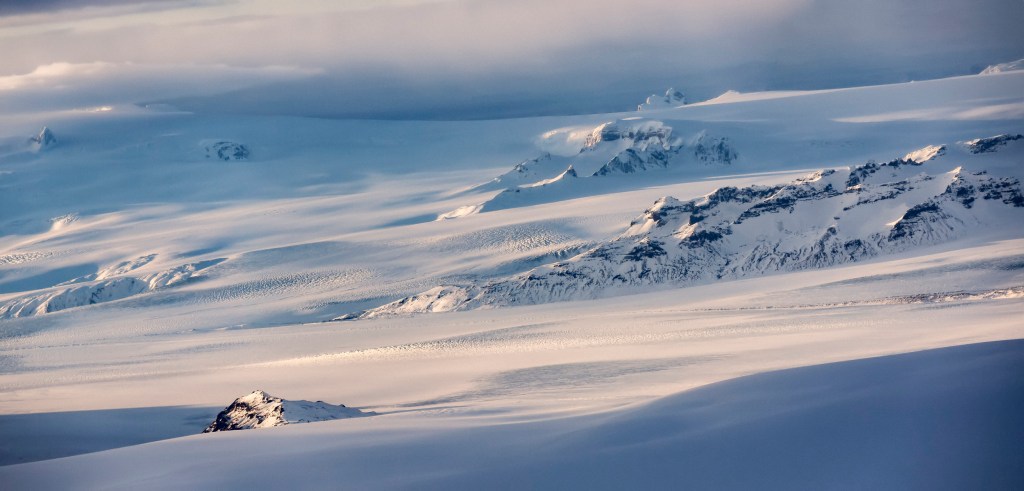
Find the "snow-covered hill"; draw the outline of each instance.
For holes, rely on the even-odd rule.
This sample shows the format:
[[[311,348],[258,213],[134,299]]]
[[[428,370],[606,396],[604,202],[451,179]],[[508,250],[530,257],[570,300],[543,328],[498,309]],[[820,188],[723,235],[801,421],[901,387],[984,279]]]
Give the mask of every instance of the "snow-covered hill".
[[[686,99],[683,93],[673,88],[668,88],[664,94],[660,96],[653,94],[646,99],[646,101],[638,106],[637,111],[646,111],[676,107],[686,104]]]
[[[538,267],[511,277],[469,286],[442,286],[362,313],[345,315],[341,319],[366,318],[422,312],[437,312],[593,298],[644,286],[661,285],[679,286],[776,272],[828,267],[944,242],[988,229],[1011,227],[1024,223],[1024,200],[1019,179],[963,168],[974,154],[994,151],[998,146],[1019,140],[1020,135],[974,139],[948,151],[946,146],[930,146],[886,163],[869,163],[847,169],[825,169],[786,184],[770,186],[724,187],[696,200],[681,201],[673,197],[663,197],[630,224],[623,234],[573,258]],[[1024,161],[1024,151],[1017,145],[1008,150],[1016,163]]]
[[[733,163],[739,156],[727,137],[716,137],[702,130],[686,140],[673,133],[673,128],[658,120],[631,117],[611,122],[607,122],[588,130],[577,128],[562,128],[545,133],[544,138],[549,140],[563,138],[569,143],[575,142],[580,147],[574,155],[553,155],[549,153],[519,163],[510,171],[487,182],[470,188],[462,193],[502,190],[483,203],[463,206],[438,216],[438,220],[458,218],[482,212],[499,210],[573,198],[643,185],[645,181],[628,178],[656,170],[686,171],[687,167],[724,166]]]

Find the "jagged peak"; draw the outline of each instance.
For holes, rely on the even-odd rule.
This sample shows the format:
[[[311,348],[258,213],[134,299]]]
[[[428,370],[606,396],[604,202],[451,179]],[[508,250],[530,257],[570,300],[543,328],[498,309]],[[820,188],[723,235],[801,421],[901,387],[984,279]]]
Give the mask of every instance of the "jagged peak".
[[[38,149],[41,149],[53,146],[58,142],[53,132],[47,126],[43,126],[40,131],[28,140]]]

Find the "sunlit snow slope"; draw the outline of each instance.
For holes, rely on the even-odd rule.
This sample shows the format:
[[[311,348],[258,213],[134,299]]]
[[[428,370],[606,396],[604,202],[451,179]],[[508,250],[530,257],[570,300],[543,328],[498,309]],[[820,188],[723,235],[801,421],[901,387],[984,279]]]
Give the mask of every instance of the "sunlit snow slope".
[[[576,474],[587,487],[627,487],[609,475],[619,462],[630,486],[745,488],[769,471],[781,488],[907,488],[947,482],[980,488],[1015,484],[1002,470],[1022,462],[1004,439],[988,439],[939,454],[920,441],[961,441],[965,435],[994,434],[989,426],[952,426],[962,409],[1014,434],[1014,374],[1020,363],[1019,343],[997,343],[888,358],[905,352],[1024,338],[1024,137],[1024,71],[1005,72],[886,86],[808,92],[730,93],[706,102],[646,105],[641,112],[469,122],[351,121],[306,118],[201,116],[154,106],[0,115],[0,465],[71,456],[0,468],[0,481],[22,488],[217,488],[302,482],[312,471],[327,472],[357,488],[558,487]],[[224,404],[257,388],[295,400],[342,401],[370,417],[199,436]],[[751,473],[728,476],[692,450],[697,445],[751,463]],[[949,482],[915,473],[903,465],[918,458],[948,472]],[[969,408],[931,404],[969,393],[977,395]],[[894,461],[874,482],[853,470]],[[823,442],[838,441],[833,454],[807,450],[800,441]],[[879,419],[831,425],[880,406]],[[931,407],[934,418],[911,423],[902,415]],[[784,471],[806,456],[820,472]],[[77,454],[170,437],[169,441],[84,455]],[[884,359],[823,367],[809,366],[887,355]],[[898,449],[907,460],[869,459]],[[778,450],[750,451],[764,441],[778,442]],[[695,389],[747,375],[803,367]],[[901,407],[884,405],[915,387]],[[876,428],[878,437],[858,439],[859,429]],[[820,390],[820,399],[800,390],[805,382]],[[113,436],[111,424],[134,436]],[[801,421],[822,422],[795,432]]]

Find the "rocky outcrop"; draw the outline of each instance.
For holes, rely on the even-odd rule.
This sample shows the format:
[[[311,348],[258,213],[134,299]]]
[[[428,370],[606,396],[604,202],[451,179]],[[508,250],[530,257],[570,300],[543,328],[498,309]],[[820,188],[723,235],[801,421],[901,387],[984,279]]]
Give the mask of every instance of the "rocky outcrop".
[[[723,187],[701,198],[685,201],[665,196],[634,220],[621,235],[570,259],[541,266],[513,276],[482,283],[442,286],[344,319],[367,318],[423,312],[437,312],[594,298],[638,288],[661,285],[679,286],[786,271],[828,267],[956,239],[984,227],[1002,227],[1024,221],[1024,197],[1018,179],[992,176],[985,172],[970,173],[939,158],[937,149],[925,150],[927,165],[905,158],[883,163],[872,162],[851,168],[822,170],[780,186]]]
[[[1015,135],[1008,135],[1004,134],[991,137],[971,140],[963,143],[973,154],[988,153],[996,151],[998,147],[1003,146],[1010,142],[1022,139],[1024,135],[1019,134]]]
[[[256,390],[248,395],[238,398],[217,415],[216,419],[204,429],[203,433],[275,427],[284,425],[341,419],[366,416],[374,414],[341,405],[334,405],[319,401],[314,402],[301,400],[291,401],[272,396],[261,390]]]

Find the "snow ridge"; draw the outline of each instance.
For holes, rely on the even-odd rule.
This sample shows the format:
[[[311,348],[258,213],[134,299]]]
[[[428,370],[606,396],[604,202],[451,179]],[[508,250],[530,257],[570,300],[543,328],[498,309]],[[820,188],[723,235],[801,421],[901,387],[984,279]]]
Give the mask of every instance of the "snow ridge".
[[[31,294],[16,298],[0,305],[0,319],[6,319],[47,314],[72,308],[118,300],[158,289],[176,286],[199,277],[204,270],[226,260],[221,258],[185,264],[161,271],[141,276],[121,276],[150,262],[155,255],[148,255],[106,268],[98,273],[62,283],[58,287],[73,284],[78,285],[65,288],[53,288],[40,293]]]
[[[984,227],[998,227],[1024,219],[1024,196],[1018,179],[994,177],[985,172],[970,173],[946,163],[938,147],[930,147],[907,155],[927,161],[927,165],[910,158],[881,163],[872,162],[851,168],[821,170],[786,184],[772,186],[724,187],[696,200],[682,201],[670,196],[661,198],[634,220],[621,235],[568,260],[552,263],[506,278],[479,284],[440,286],[408,298],[338,319],[368,318],[424,312],[438,312],[595,298],[638,288],[667,285],[679,286],[779,272],[829,267],[922,246],[943,243]]]
[[[991,65],[987,67],[978,74],[982,75],[989,75],[1024,69],[1024,59],[1023,59],[1013,61],[999,64]]]

